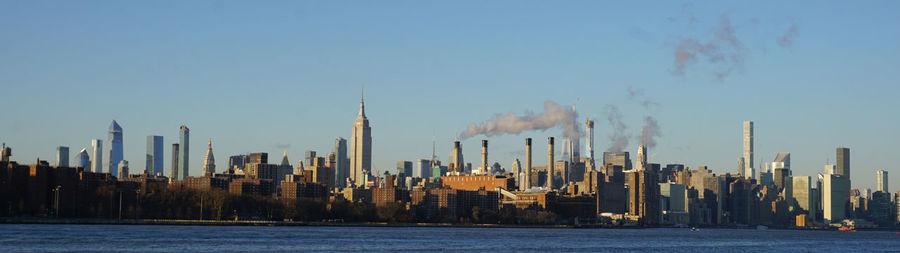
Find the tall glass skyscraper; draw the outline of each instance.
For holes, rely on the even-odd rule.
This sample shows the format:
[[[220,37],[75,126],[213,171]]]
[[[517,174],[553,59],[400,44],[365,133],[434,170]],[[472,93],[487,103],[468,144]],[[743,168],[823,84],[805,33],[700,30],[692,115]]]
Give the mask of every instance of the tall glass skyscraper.
[[[102,141],[98,139],[93,139],[91,142],[92,146],[91,161],[91,172],[96,173],[103,173],[102,166],[103,165],[102,158]]]
[[[151,135],[147,137],[146,164],[144,174],[154,175],[164,173],[163,152],[164,152],[163,140],[163,136]]]
[[[109,172],[113,176],[118,176],[118,165],[121,160],[123,160],[123,140],[122,129],[120,125],[114,120],[113,120],[109,128],[109,137],[107,141],[108,149],[108,156],[109,160],[106,166]]]
[[[89,171],[91,167],[91,163],[89,154],[85,148],[82,148],[76,157],[78,159],[76,163],[76,167],[80,167],[85,169]]]
[[[179,144],[178,171],[178,175],[176,175],[178,180],[184,180],[189,174],[189,129],[183,124],[180,128],[179,139]]]
[[[56,162],[57,167],[68,167],[69,165],[69,148],[65,146],[60,146],[58,147],[57,148],[57,164]]]
[[[180,151],[179,144],[177,143],[173,143],[172,146],[171,167],[171,171],[169,177],[172,180],[177,180],[179,175],[180,175],[179,168],[179,155]]]
[[[335,158],[335,185],[338,187],[346,187],[346,178],[349,178],[350,170],[349,159],[347,155],[347,140],[343,138],[337,138],[335,141],[334,153],[336,157]]]
[[[744,168],[742,168],[741,173],[744,178],[749,179],[755,179],[755,173],[753,172],[754,162],[754,145],[753,141],[754,137],[754,123],[751,121],[743,121],[743,164]]]

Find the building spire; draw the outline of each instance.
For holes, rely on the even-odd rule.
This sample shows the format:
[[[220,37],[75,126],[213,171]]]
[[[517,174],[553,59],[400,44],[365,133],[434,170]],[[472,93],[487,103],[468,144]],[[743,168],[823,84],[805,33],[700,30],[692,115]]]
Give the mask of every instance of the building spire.
[[[358,117],[361,118],[365,118],[364,105],[364,88],[361,88],[361,96],[359,113]]]
[[[211,137],[208,142],[208,147],[205,158],[204,159],[203,170],[202,172],[203,176],[214,176],[215,174],[215,160],[211,143]]]

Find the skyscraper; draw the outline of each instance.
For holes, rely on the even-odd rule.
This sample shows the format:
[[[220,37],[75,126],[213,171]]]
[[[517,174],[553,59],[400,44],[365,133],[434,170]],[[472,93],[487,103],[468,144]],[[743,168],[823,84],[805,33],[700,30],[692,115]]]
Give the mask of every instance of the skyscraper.
[[[430,177],[430,173],[432,168],[430,159],[418,159],[416,165],[416,167],[413,173],[412,177],[421,178],[426,178]]]
[[[808,176],[792,176],[792,185],[791,198],[793,202],[797,204],[797,206],[806,211],[810,213],[814,213],[814,204],[814,196],[811,194],[812,192],[811,178]]]
[[[646,165],[647,167],[647,163],[646,152],[647,152],[646,147],[642,144],[640,144],[638,149],[637,156],[637,165],[635,169],[639,170],[643,170]]]
[[[0,162],[10,162],[10,156],[12,155],[10,147],[7,147],[5,143],[2,143],[2,148],[0,148]]]
[[[120,161],[123,160],[123,132],[121,127],[114,119],[109,128],[109,136],[107,141],[108,149],[108,160],[107,167],[112,176],[118,176],[118,166]]]
[[[183,180],[188,177],[189,173],[189,138],[190,130],[184,125],[180,126],[179,141],[179,152],[178,161],[179,165],[178,169],[180,174],[177,176],[179,180]]]
[[[129,170],[128,161],[126,160],[122,160],[118,163],[117,168],[117,174],[119,178],[128,178],[129,172],[130,174]]]
[[[849,180],[850,178],[850,149],[843,147],[838,147],[836,150],[837,172],[836,173],[845,177]]]
[[[171,163],[172,161],[170,176],[169,175],[170,180],[177,180],[180,174],[179,163],[180,148],[178,143],[173,143],[172,146],[172,158]]]
[[[407,177],[411,177],[413,173],[413,163],[410,161],[398,161],[396,166],[397,172],[395,173],[399,174],[402,173]]]
[[[350,168],[349,159],[347,156],[347,140],[339,137],[335,141],[334,154],[336,155],[335,162],[336,162],[335,169],[335,182],[336,186],[341,188],[346,187],[346,180],[350,174]]]
[[[828,223],[839,222],[847,217],[847,209],[846,209],[849,198],[850,180],[847,178],[839,174],[826,174],[823,178],[823,188],[821,193],[823,201],[822,204],[823,208],[824,220]]]
[[[211,138],[208,143],[208,148],[205,156],[204,161],[202,172],[202,176],[214,176],[215,174],[215,164],[213,152],[211,144]]]
[[[102,166],[103,165],[102,158],[102,141],[98,139],[93,139],[91,142],[92,146],[91,163],[91,172],[98,173],[103,173]]]
[[[888,177],[888,172],[884,170],[879,170],[876,172],[876,176],[877,186],[876,191],[880,191],[889,192]]]
[[[146,164],[144,173],[150,175],[155,175],[164,173],[164,155],[163,136],[151,135],[147,137]]]
[[[304,165],[307,166],[313,166],[314,162],[314,161],[317,157],[317,152],[312,150],[307,150],[305,153]]]
[[[56,157],[57,155],[57,164],[56,162],[57,167],[68,167],[69,165],[69,148],[65,146],[61,146],[57,147],[57,152]]]
[[[751,121],[743,121],[743,149],[744,167],[742,170],[742,175],[744,178],[751,179],[755,178],[755,175],[753,171],[754,152],[753,133],[754,123]]]
[[[82,148],[76,156],[77,160],[78,159],[76,163],[76,167],[80,167],[90,171],[91,167],[91,164],[90,157],[88,153],[85,148]]]
[[[371,129],[364,110],[364,98],[361,96],[360,106],[358,116],[355,121],[352,129],[351,142],[351,156],[350,161],[351,173],[351,177],[358,185],[366,181],[362,178],[371,170],[372,146]]]

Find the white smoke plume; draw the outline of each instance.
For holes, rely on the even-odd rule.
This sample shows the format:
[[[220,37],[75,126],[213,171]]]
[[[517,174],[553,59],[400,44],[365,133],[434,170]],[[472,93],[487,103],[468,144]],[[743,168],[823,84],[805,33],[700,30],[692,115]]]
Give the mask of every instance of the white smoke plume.
[[[657,143],[656,142],[656,138],[662,136],[658,122],[651,116],[646,116],[644,120],[644,124],[641,129],[641,144],[645,146],[647,149],[651,149],[655,147]]]
[[[564,137],[573,138],[579,138],[584,135],[576,121],[578,115],[576,111],[572,109],[564,107],[552,101],[546,101],[544,104],[544,112],[539,114],[527,110],[524,115],[517,115],[511,112],[504,114],[496,114],[490,119],[481,123],[476,123],[469,125],[465,131],[460,135],[460,139],[466,139],[477,135],[494,136],[506,134],[519,134],[524,131],[537,130],[546,130],[558,126],[562,128]]]
[[[735,70],[743,70],[746,51],[742,43],[737,37],[734,29],[727,15],[722,15],[717,26],[712,31],[712,37],[708,42],[702,43],[696,39],[686,38],[682,38],[677,47],[674,56],[675,57],[674,66],[670,71],[673,75],[684,76],[688,67],[693,64],[699,61],[703,61],[713,67],[714,75],[717,81],[722,81]]]
[[[624,150],[628,145],[630,136],[626,133],[627,127],[622,120],[623,116],[619,111],[618,107],[611,105],[606,105],[605,110],[606,108],[607,120],[609,125],[613,132],[609,137],[610,143],[610,147],[606,150],[609,152],[620,152]]]

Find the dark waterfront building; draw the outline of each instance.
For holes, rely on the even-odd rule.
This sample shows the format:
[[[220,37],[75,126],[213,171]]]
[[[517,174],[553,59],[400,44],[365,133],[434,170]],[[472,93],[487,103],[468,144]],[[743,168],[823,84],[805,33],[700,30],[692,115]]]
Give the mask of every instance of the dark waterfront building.
[[[281,197],[285,199],[298,199],[302,198],[319,199],[327,199],[329,195],[329,189],[326,185],[315,183],[300,181],[286,180],[281,182]]]
[[[247,195],[268,196],[272,196],[275,190],[273,180],[269,179],[238,179],[231,181],[228,187],[230,193],[238,195]]]
[[[221,178],[206,176],[202,177],[189,177],[182,181],[184,186],[191,189],[202,190],[207,190],[218,189],[228,191],[230,182],[229,178]]]

